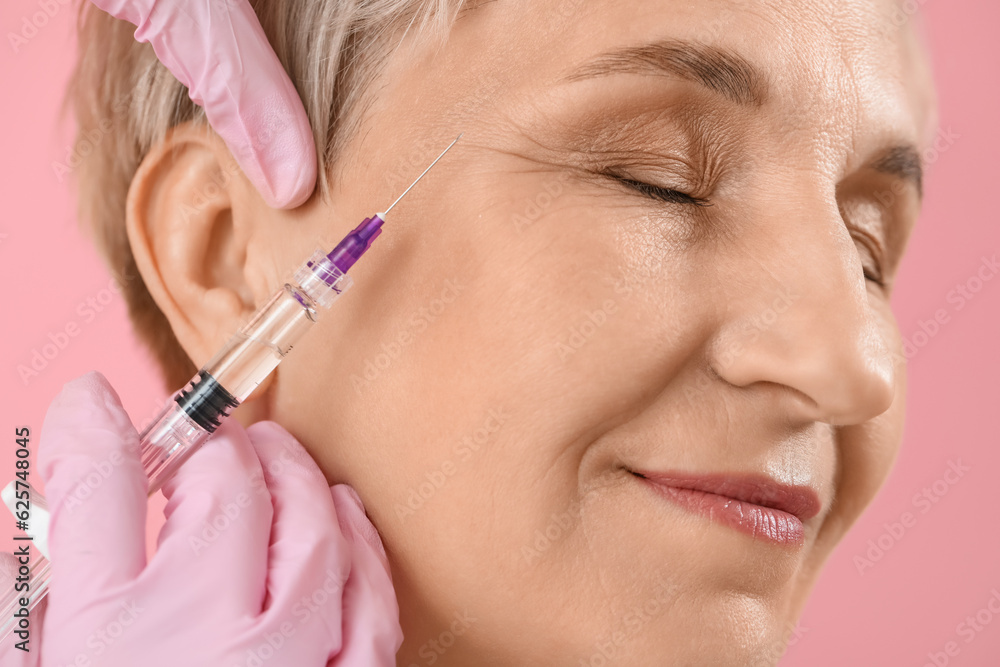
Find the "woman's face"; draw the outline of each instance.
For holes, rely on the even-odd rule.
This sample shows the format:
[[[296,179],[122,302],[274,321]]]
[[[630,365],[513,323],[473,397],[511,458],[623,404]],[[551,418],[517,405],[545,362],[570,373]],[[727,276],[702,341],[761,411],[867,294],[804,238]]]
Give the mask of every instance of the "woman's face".
[[[406,637],[399,664],[592,665],[762,665],[774,663],[823,562],[886,478],[901,439],[905,371],[889,296],[919,204],[919,156],[931,125],[929,83],[905,14],[890,1],[498,0],[463,14],[440,49],[410,34],[379,80],[363,125],[333,176],[333,197],[292,212],[268,211],[245,256],[273,278],[262,296],[322,238],[327,246],[391,200],[461,131],[465,136],[391,214],[383,234],[353,272],[356,285],[281,368],[262,405],[305,444],[332,481],[355,486],[388,548]]]

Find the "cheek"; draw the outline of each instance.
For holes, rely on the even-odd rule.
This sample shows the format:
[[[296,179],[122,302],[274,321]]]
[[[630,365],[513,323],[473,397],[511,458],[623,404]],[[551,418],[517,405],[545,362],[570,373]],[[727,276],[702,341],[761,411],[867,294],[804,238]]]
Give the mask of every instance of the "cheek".
[[[663,253],[645,230],[636,233],[623,221],[629,216],[572,191],[568,179],[557,174],[501,174],[502,181],[477,182],[475,176],[454,178],[451,187],[466,194],[443,210],[425,210],[410,224],[403,216],[355,275],[355,285],[297,355],[282,366],[282,383],[290,389],[278,402],[283,423],[312,447],[313,454],[331,478],[355,485],[386,542],[417,562],[437,559],[442,549],[464,551],[481,547],[491,553],[461,559],[477,567],[516,552],[551,515],[565,512],[580,492],[580,461],[588,445],[622,418],[623,409],[656,386],[655,377],[683,358],[683,345],[678,346],[677,323],[696,319],[678,257]],[[485,522],[491,527],[486,541],[469,546],[467,533]],[[434,246],[422,225],[434,220]],[[482,207],[501,191],[505,202]],[[682,351],[672,356],[662,351],[672,346]]]
[[[425,442],[447,439],[450,448],[480,427],[492,410],[502,409],[509,417],[495,448],[504,454],[493,459],[488,454],[471,460],[468,469],[516,469],[526,485],[557,467],[573,472],[595,426],[611,419],[640,392],[656,385],[649,380],[666,369],[649,364],[651,355],[662,361],[670,356],[655,351],[677,345],[677,322],[695,320],[685,274],[655,249],[624,227],[623,214],[571,189],[569,180],[556,174],[503,174],[481,184],[473,176],[452,186],[467,194],[444,211],[425,214],[439,223],[435,248],[419,238],[419,230],[408,230],[396,249],[398,257],[386,256],[386,266],[434,267],[405,280],[414,296],[390,315],[361,358],[378,354],[379,342],[406,328],[405,317],[430,306],[430,297],[446,278],[459,287],[459,294],[380,375],[379,387],[398,399],[397,407],[414,406],[408,432]],[[482,202],[497,192],[504,192],[504,202],[483,207]],[[414,469],[436,465],[429,459]],[[547,515],[549,506],[536,510]]]

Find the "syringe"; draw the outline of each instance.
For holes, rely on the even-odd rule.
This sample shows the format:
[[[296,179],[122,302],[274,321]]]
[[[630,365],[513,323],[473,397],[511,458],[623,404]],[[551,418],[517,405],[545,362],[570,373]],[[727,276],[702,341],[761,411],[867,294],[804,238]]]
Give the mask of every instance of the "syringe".
[[[148,481],[148,494],[154,494],[274,369],[316,321],[321,309],[326,309],[354,283],[346,273],[368,249],[379,234],[389,212],[460,139],[461,133],[406,189],[386,210],[364,220],[328,253],[318,249],[296,272],[293,281],[284,285],[167,404],[162,411],[140,435],[140,456]],[[29,486],[31,503],[30,522],[34,533],[33,542],[40,552],[29,569],[28,610],[33,609],[47,593],[51,574],[47,541],[49,512],[43,497]],[[12,589],[5,592],[0,611],[0,640],[5,639],[28,620],[14,616],[24,595]],[[2,492],[2,499],[13,514],[16,492],[26,490],[26,484],[15,479]]]

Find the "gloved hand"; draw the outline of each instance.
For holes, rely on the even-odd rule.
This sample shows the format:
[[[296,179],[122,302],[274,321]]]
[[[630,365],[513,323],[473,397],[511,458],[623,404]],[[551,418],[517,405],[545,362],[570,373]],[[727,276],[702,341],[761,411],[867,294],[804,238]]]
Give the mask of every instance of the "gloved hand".
[[[355,492],[343,483],[330,488],[314,461],[286,431],[269,421],[244,429],[231,419],[164,484],[166,522],[160,532],[157,551],[148,562],[145,554],[146,478],[138,457],[138,436],[113,389],[100,374],[92,373],[68,384],[50,407],[41,432],[38,464],[52,516],[49,537],[53,573],[44,613],[32,619],[31,654],[14,649],[14,636],[0,646],[0,664],[6,666],[197,667],[348,667],[392,666],[402,639],[397,605],[382,545]],[[4,591],[12,586],[9,553],[0,578]]]
[[[312,133],[304,108],[295,88],[273,51],[248,0],[92,0],[93,4],[112,15],[136,25],[135,39],[151,44],[159,60],[188,89],[192,101],[203,107],[211,126],[224,140],[244,172],[270,206],[281,208],[298,206],[306,201],[314,189],[316,178],[316,156]]]

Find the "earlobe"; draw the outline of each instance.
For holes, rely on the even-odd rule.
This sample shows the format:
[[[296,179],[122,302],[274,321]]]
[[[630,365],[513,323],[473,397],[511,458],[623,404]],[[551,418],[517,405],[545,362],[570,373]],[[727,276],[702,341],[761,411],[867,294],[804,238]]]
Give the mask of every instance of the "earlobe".
[[[189,123],[173,128],[162,141],[148,152],[131,183],[126,205],[128,239],[137,265],[149,292],[170,323],[176,337],[196,366],[201,366],[254,311],[254,298],[246,277],[247,245],[256,224],[251,208],[234,206],[234,202],[244,195],[248,185],[223,141],[204,125]]]

